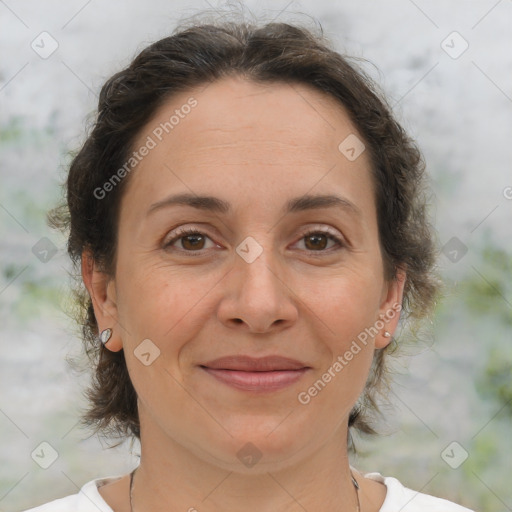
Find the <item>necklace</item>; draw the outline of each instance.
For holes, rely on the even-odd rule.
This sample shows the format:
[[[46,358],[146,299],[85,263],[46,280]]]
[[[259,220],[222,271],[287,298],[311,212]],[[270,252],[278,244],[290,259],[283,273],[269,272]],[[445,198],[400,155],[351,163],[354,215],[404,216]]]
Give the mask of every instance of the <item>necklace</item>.
[[[353,475],[352,471],[350,471],[351,475],[352,484],[353,484],[356,492],[357,506],[357,512],[360,512],[359,486],[359,485]],[[133,512],[132,495],[133,483],[134,475],[136,471],[137,467],[131,472],[130,477],[130,486],[129,490],[130,504],[130,511]]]

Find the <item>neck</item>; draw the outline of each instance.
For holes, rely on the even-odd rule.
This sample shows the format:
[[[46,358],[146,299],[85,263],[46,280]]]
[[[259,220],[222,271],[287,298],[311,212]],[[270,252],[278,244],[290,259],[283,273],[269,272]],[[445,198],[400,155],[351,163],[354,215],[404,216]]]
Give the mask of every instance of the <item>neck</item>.
[[[288,464],[275,456],[272,461],[264,463],[264,457],[248,471],[241,473],[239,465],[231,469],[226,461],[213,461],[176,442],[153,425],[146,425],[141,422],[141,460],[134,479],[133,488],[133,512],[187,511],[214,512],[221,510],[228,512],[242,509],[246,512],[300,512],[325,509],[340,512],[356,512],[358,508],[357,492],[352,481],[346,446],[346,428],[340,430],[322,446],[316,447],[295,462]]]

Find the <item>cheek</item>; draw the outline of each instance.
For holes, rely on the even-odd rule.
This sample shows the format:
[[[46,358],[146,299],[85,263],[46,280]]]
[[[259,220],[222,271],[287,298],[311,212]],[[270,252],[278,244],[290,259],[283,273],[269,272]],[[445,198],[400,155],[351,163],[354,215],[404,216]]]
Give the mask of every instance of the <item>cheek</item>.
[[[207,310],[207,300],[199,300],[205,295],[197,279],[193,286],[187,286],[188,279],[179,278],[168,270],[153,268],[150,272],[130,273],[131,279],[125,279],[121,294],[123,299],[119,306],[120,321],[126,326],[126,335],[122,334],[128,370],[138,395],[147,404],[153,404],[151,409],[158,408],[163,396],[174,411],[186,406],[188,394],[182,392],[187,374],[184,367],[188,360],[186,356],[189,351],[190,341],[198,337],[211,312]]]
[[[330,318],[329,333],[323,340],[324,352],[323,363],[315,372],[301,390],[301,394],[297,397],[300,404],[313,407],[307,412],[322,415],[327,407],[333,415],[333,419],[336,423],[343,422],[364,389],[368,377],[374,354],[374,333],[372,329],[374,320],[357,300],[337,300],[337,308],[324,311],[325,318]]]
[[[315,288],[310,289],[306,303],[315,314],[313,329],[316,335],[322,337],[325,364],[315,376],[323,381],[319,385],[327,384],[331,390],[324,394],[323,400],[340,400],[347,403],[355,400],[364,387],[374,354],[375,323],[378,319],[378,312],[380,298],[377,280],[362,273],[347,272],[330,280],[327,287],[316,284]]]
[[[218,279],[211,275],[204,275],[199,278],[191,269],[175,268],[166,265],[131,261],[123,267],[119,266],[119,275],[121,280],[119,284],[118,305],[119,323],[124,327],[123,342],[133,350],[145,339],[150,339],[160,348],[162,357],[176,359],[176,355],[187,341],[193,338],[207,322],[213,313],[213,307],[208,297],[209,291],[213,290]],[[169,360],[171,367],[179,363]]]
[[[382,280],[377,279],[368,269],[350,270],[346,268],[321,279],[304,279],[305,286],[301,298],[321,324],[325,327],[325,331],[329,338],[333,338],[341,342],[358,335],[360,331],[373,324],[378,318]]]

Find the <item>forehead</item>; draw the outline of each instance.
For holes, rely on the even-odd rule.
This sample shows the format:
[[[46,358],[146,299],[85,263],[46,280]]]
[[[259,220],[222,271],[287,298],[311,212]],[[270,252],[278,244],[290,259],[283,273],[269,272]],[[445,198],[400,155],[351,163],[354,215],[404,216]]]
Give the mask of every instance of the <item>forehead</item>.
[[[252,137],[263,140],[277,136],[285,142],[318,150],[328,145],[332,147],[342,135],[356,132],[343,105],[334,98],[308,85],[296,83],[272,82],[257,83],[238,76],[233,76],[177,94],[168,100],[158,111],[141,132],[139,139],[154,132],[156,137],[165,139],[164,143],[172,146],[178,135],[181,143],[185,141],[193,142],[200,147],[200,140],[189,140],[200,132],[212,142],[226,140],[226,132],[233,132],[229,136],[245,133],[250,133]],[[189,107],[192,102],[196,105]]]
[[[305,193],[320,180],[325,190],[338,180],[350,194],[350,189],[369,185],[368,159],[365,153],[351,163],[340,152],[338,147],[343,140],[357,132],[344,107],[335,99],[309,86],[295,83],[256,83],[240,77],[228,77],[175,95],[166,102],[140,132],[133,149],[141,147],[151,138],[153,147],[136,166],[125,194],[134,194],[140,199],[156,200],[166,192],[162,188],[199,193],[205,192],[205,187],[213,187],[221,194],[228,182],[239,189],[250,187],[263,193],[267,187],[269,201],[272,196],[282,194],[292,187],[296,193]]]

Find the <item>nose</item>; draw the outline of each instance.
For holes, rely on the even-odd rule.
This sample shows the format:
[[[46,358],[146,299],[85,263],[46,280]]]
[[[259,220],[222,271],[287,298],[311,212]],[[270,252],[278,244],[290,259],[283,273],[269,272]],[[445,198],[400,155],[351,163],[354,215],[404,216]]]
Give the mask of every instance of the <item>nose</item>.
[[[272,257],[270,249],[264,249],[258,258],[249,263],[237,254],[235,255],[234,266],[226,277],[226,291],[223,295],[217,313],[220,321],[230,328],[244,329],[249,332],[261,334],[286,328],[293,324],[298,316],[296,296],[290,286],[290,279],[282,264]]]

